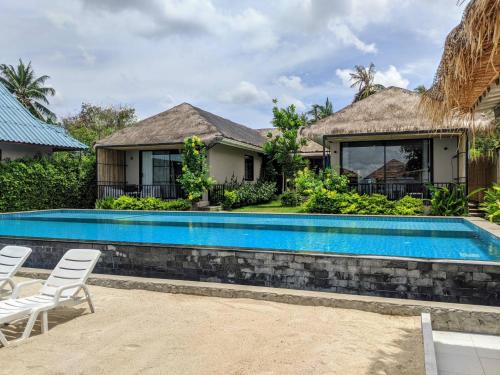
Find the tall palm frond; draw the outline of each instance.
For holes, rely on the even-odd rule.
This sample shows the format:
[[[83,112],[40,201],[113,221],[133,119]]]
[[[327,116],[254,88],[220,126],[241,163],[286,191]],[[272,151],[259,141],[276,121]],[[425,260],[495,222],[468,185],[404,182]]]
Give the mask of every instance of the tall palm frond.
[[[0,64],[0,82],[13,94],[14,94],[21,104],[27,108],[34,116],[43,121],[55,121],[56,115],[46,107],[50,104],[47,97],[56,95],[53,88],[44,86],[45,82],[51,77],[44,75],[36,78],[30,61],[26,66],[20,58],[18,66]]]
[[[354,72],[350,73],[351,87],[357,87],[358,91],[355,95],[353,102],[356,102],[365,98],[380,91],[385,88],[383,85],[374,83],[375,75],[376,72],[374,63],[370,63],[368,68],[361,65],[356,65],[354,68]]]
[[[325,105],[314,104],[311,106],[311,110],[307,112],[307,116],[308,115],[312,117],[307,123],[311,124],[323,118],[330,116],[333,112],[333,105],[327,96],[327,98],[325,104]]]

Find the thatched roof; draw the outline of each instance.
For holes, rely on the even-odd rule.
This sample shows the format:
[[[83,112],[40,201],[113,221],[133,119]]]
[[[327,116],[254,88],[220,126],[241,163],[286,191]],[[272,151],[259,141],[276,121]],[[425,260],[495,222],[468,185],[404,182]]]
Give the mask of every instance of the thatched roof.
[[[434,80],[433,86],[422,98],[422,107],[424,111],[433,121],[438,122],[451,115],[471,114],[483,96],[487,95],[492,86],[498,86],[500,74],[500,0],[474,0],[469,3],[464,12],[462,22],[450,32],[446,39],[443,55]]]
[[[360,101],[354,103],[304,129],[302,133],[305,137],[313,139],[317,142],[322,142],[323,135],[342,136],[365,134],[417,133],[460,130],[472,125],[463,121],[449,121],[436,126],[419,111],[420,95],[412,91],[396,87],[389,87]],[[473,123],[477,126],[489,126],[491,120],[480,119]]]
[[[183,103],[159,114],[143,120],[133,125],[118,131],[108,137],[98,141],[96,147],[138,146],[180,144],[189,136],[196,135],[206,144],[216,143],[226,139],[257,147],[261,147],[266,140],[255,130],[195,107],[187,103]]]
[[[317,155],[321,154],[322,156],[323,149],[322,145],[315,142],[315,141],[306,138],[307,142],[307,144],[306,145],[301,147],[300,152],[304,156],[311,155]],[[260,129],[256,129],[263,137],[267,138],[268,133],[272,133],[273,137],[279,134],[280,134],[279,130],[275,128],[264,128]],[[298,137],[302,138],[304,137],[300,136]]]

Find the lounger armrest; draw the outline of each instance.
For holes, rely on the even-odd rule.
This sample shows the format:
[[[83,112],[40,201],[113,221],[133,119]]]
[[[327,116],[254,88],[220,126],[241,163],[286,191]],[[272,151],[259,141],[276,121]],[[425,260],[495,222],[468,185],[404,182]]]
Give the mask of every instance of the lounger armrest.
[[[5,283],[9,284],[12,290],[16,289],[15,288],[15,284],[13,280],[9,277],[0,277],[0,287],[2,287],[6,284]]]
[[[55,293],[54,295],[53,302],[56,306],[59,302],[60,298],[63,291],[70,289],[78,288],[78,292],[81,288],[85,289],[86,288],[85,284],[81,283],[72,283],[74,284],[70,284],[63,286],[57,288]]]
[[[46,281],[45,280],[39,279],[36,279],[32,280],[20,283],[16,285],[12,294],[11,299],[17,299],[21,290],[28,286],[36,284],[42,284]]]

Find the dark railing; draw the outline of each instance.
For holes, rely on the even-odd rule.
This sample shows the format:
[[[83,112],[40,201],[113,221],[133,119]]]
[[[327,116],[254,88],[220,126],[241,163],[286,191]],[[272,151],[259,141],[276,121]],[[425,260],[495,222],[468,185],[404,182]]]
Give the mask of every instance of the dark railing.
[[[224,184],[216,184],[211,187],[208,192],[208,197],[210,204],[215,205],[221,204],[224,198],[224,194],[226,185]]]
[[[408,195],[418,198],[430,199],[431,193],[429,186],[431,185],[439,188],[454,185],[450,183],[350,183],[349,188],[361,194],[381,194],[386,196],[392,200],[396,200]]]
[[[153,197],[167,200],[183,198],[184,194],[179,184],[172,184],[145,185],[123,184],[105,184],[100,183],[97,187],[98,199],[109,197],[117,198],[124,195],[140,198],[149,197]]]

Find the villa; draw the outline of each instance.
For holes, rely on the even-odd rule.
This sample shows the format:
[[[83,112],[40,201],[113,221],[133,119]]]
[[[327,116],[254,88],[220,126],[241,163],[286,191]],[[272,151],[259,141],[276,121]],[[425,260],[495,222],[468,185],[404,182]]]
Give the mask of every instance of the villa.
[[[382,193],[395,200],[405,195],[424,197],[428,195],[426,185],[433,184],[438,186],[450,183],[465,184],[470,190],[475,189],[474,185],[487,186],[497,179],[495,165],[487,160],[471,169],[468,153],[469,134],[472,130],[472,123],[464,121],[444,121],[438,124],[433,123],[420,112],[419,105],[421,96],[414,92],[396,87],[390,87],[362,100],[352,104],[303,130],[303,135],[322,145],[325,152],[325,162],[328,160],[331,167],[349,178],[351,186],[363,193]],[[487,128],[492,126],[492,120],[482,116],[473,123],[476,128]]]
[[[210,174],[219,184],[234,179],[240,181],[255,182],[260,177],[263,160],[263,145],[266,140],[255,130],[195,107],[187,103],[183,103],[164,112],[143,120],[132,126],[121,130],[96,143],[98,171],[97,175],[99,196],[117,196],[125,194],[123,193],[159,197],[166,199],[177,198],[181,194],[176,180],[181,173],[183,140],[189,136],[196,135],[203,141],[207,148],[207,158]]]
[[[56,151],[76,151],[88,149],[85,145],[70,136],[60,127],[42,122],[36,118],[23,106],[18,101],[1,83],[0,86],[0,160],[12,159],[11,160],[38,155],[46,155]]]

